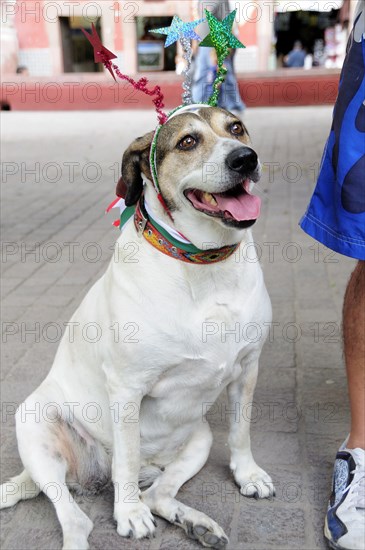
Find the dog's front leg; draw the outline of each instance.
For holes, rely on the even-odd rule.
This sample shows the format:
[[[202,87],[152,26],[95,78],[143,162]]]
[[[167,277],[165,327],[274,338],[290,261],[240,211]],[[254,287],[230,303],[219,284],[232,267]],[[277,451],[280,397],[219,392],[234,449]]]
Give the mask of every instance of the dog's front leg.
[[[229,444],[231,452],[231,458],[230,467],[232,471],[236,482],[240,488],[241,494],[252,497],[259,498],[267,498],[275,495],[275,491],[273,483],[269,475],[261,468],[257,464],[252,455],[250,437],[250,421],[241,415],[237,423],[236,418],[231,418],[231,422],[229,438]],[[234,409],[238,406],[240,411],[253,402],[253,397],[257,379],[258,369],[258,353],[242,362],[242,373],[238,379],[228,385],[228,394],[230,402],[230,407]]]
[[[155,521],[148,507],[140,499],[140,491],[138,485],[140,466],[140,431],[139,416],[142,394],[134,390],[114,386],[109,391],[110,405],[112,413],[113,437],[113,450],[112,477],[115,491],[114,508],[114,518],[117,523],[117,532],[122,536],[140,538],[151,536],[155,529]]]

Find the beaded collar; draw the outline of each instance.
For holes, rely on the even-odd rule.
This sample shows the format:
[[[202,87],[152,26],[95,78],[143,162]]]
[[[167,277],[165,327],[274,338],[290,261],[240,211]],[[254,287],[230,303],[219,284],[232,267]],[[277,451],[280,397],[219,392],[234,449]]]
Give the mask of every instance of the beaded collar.
[[[133,215],[136,229],[139,235],[141,235],[155,248],[166,255],[181,261],[192,264],[210,264],[222,261],[233,255],[238,248],[240,243],[226,246],[217,249],[201,250],[190,243],[186,244],[179,241],[172,236],[165,229],[149,216],[144,205],[143,195],[136,205],[126,209],[121,216],[120,225],[121,228]]]

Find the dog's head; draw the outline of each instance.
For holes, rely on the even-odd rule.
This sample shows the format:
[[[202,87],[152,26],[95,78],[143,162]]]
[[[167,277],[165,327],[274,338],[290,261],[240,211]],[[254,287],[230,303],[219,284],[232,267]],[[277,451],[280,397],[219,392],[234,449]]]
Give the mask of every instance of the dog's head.
[[[191,106],[178,110],[161,128],[157,136],[155,161],[159,187],[163,198],[174,220],[176,228],[191,240],[194,244],[207,242],[219,236],[226,245],[229,241],[238,242],[237,232],[250,227],[256,220],[260,212],[260,199],[251,194],[252,187],[260,178],[260,167],[257,155],[251,146],[248,132],[240,120],[234,115],[220,108]],[[123,156],[122,171],[122,179],[117,189],[117,194],[121,194],[123,182],[126,186],[126,204],[130,205],[136,203],[142,193],[143,179],[147,182],[146,195],[149,202],[154,202],[157,206],[156,194],[151,182],[152,178],[149,160],[150,148],[154,133],[152,132],[133,142]]]

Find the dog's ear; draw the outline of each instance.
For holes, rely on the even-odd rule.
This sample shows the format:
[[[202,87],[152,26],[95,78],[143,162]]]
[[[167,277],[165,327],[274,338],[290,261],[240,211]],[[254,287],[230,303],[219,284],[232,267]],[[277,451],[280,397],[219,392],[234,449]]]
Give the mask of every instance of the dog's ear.
[[[116,194],[119,196],[124,196],[126,206],[131,206],[135,204],[142,194],[143,187],[142,172],[148,179],[152,179],[149,163],[149,154],[154,132],[152,131],[142,137],[137,138],[128,148],[123,155],[122,164],[122,175],[117,185]]]

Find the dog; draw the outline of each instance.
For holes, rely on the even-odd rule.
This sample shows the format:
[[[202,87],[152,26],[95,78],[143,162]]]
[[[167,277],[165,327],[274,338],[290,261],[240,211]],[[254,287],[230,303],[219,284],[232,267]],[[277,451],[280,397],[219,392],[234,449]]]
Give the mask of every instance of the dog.
[[[63,533],[63,549],[86,549],[93,524],[72,497],[72,490],[96,491],[112,480],[115,489],[114,514],[119,535],[139,539],[152,536],[156,526],[153,513],[180,527],[191,537],[207,547],[223,548],[229,541],[221,527],[204,513],[188,507],[175,498],[180,487],[206,464],[212,442],[212,434],[204,415],[226,387],[232,405],[252,403],[257,376],[259,356],[271,321],[271,305],[258,261],[244,261],[243,252],[253,241],[251,229],[259,214],[261,200],[251,192],[260,177],[260,164],[246,128],[236,116],[220,108],[194,104],[176,111],[160,129],[135,140],[124,153],[117,194],[124,194],[127,207],[139,204],[139,215],[126,223],[116,244],[118,251],[105,273],[90,290],[73,316],[58,348],[52,368],[44,381],[18,408],[16,414],[16,435],[24,471],[1,486],[1,506],[5,508],[44,492],[53,502]],[[249,422],[232,422],[228,439],[231,453],[230,467],[241,494],[264,498],[273,497],[274,487],[270,476],[256,464],[251,452]],[[164,239],[149,243],[148,221],[150,217],[181,236],[180,243],[189,242],[198,252],[186,252],[184,257],[178,257],[176,241],[169,253],[160,249]],[[261,338],[222,337],[221,328],[260,326]],[[93,321],[100,328],[101,338],[84,337],[83,328]],[[149,162],[151,143],[155,145],[155,168],[158,179],[158,194]],[[130,255],[130,243],[137,246],[134,259]],[[42,411],[38,418],[27,411]],[[190,260],[196,256],[200,265]]]

